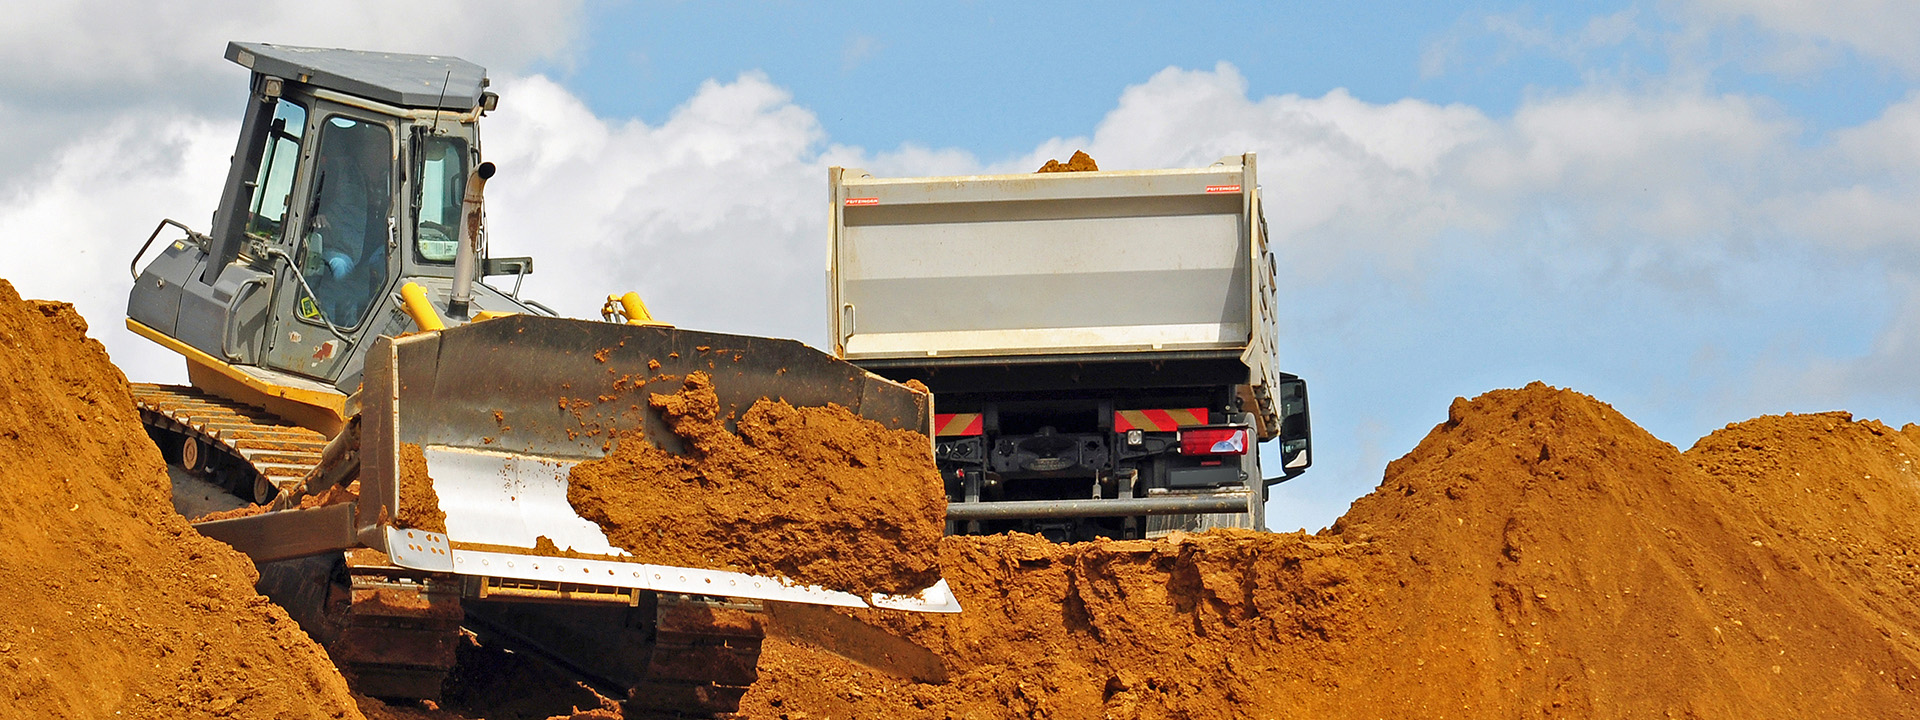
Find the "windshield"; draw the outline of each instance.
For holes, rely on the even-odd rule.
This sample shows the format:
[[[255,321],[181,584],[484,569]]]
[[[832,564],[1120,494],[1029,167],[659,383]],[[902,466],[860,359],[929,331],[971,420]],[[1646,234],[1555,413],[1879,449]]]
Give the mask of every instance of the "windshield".
[[[416,253],[421,261],[440,263],[451,262],[455,257],[466,178],[466,142],[461,138],[429,136],[423,140],[420,154],[419,179],[415,199],[416,235]]]

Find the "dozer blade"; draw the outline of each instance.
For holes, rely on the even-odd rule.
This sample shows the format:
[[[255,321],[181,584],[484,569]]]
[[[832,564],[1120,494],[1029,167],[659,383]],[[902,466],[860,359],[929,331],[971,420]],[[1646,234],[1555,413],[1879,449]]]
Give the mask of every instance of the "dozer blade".
[[[782,399],[798,407],[834,403],[887,427],[929,432],[931,419],[926,397],[792,340],[521,315],[514,315],[450,329],[376,341],[367,362],[361,396],[363,419],[361,517],[364,522],[394,518],[407,501],[401,480],[405,446],[420,447],[447,523],[445,534],[380,524],[361,527],[360,541],[385,550],[398,566],[494,579],[509,578],[550,593],[589,593],[592,588],[629,588],[684,594],[936,612],[959,611],[943,580],[915,596],[860,596],[743,573],[628,562],[597,525],[577,515],[566,499],[571,466],[604,456],[619,433],[639,430],[657,447],[681,453],[682,441],[648,405],[646,379],[700,372],[711,374],[724,416],[738,416],[763,397]],[[540,556],[532,550],[540,536],[592,558]]]

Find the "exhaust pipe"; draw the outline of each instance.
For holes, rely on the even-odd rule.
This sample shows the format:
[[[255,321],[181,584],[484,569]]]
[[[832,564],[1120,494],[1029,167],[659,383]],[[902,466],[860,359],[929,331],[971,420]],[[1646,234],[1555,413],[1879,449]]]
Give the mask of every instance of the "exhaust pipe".
[[[480,242],[483,191],[486,180],[493,176],[496,168],[492,162],[483,162],[470,173],[463,200],[462,225],[459,231],[452,289],[448,310],[449,317],[461,320],[468,319],[473,283],[475,279],[477,254]]]

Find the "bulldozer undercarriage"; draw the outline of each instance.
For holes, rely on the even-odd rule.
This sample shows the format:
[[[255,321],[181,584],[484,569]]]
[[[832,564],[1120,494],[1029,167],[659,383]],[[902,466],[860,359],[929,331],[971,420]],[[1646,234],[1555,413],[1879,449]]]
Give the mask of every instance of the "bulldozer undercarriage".
[[[283,488],[300,482],[318,463],[329,438],[318,432],[286,422],[261,410],[207,393],[192,387],[135,383],[130,385],[141,417],[168,462],[219,485],[240,498],[264,505]]]
[[[757,602],[629,589],[427,573],[395,566],[379,551],[362,549],[260,564],[259,588],[323,646],[360,693],[383,698],[438,699],[463,641],[463,628],[484,642],[540,658],[608,697],[625,699],[628,717],[703,717],[733,712],[754,679],[765,626],[763,607]],[[255,408],[182,386],[133,384],[133,391],[142,419],[169,462],[260,505],[295,487],[318,465],[328,438]]]

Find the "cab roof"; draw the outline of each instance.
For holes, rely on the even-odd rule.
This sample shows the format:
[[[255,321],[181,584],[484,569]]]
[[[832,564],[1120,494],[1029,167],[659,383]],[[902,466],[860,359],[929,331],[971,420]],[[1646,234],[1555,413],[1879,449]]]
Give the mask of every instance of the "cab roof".
[[[487,81],[484,67],[453,57],[299,47],[263,43],[229,42],[226,58],[257,73],[294,81],[400,107],[465,111],[478,107]]]

